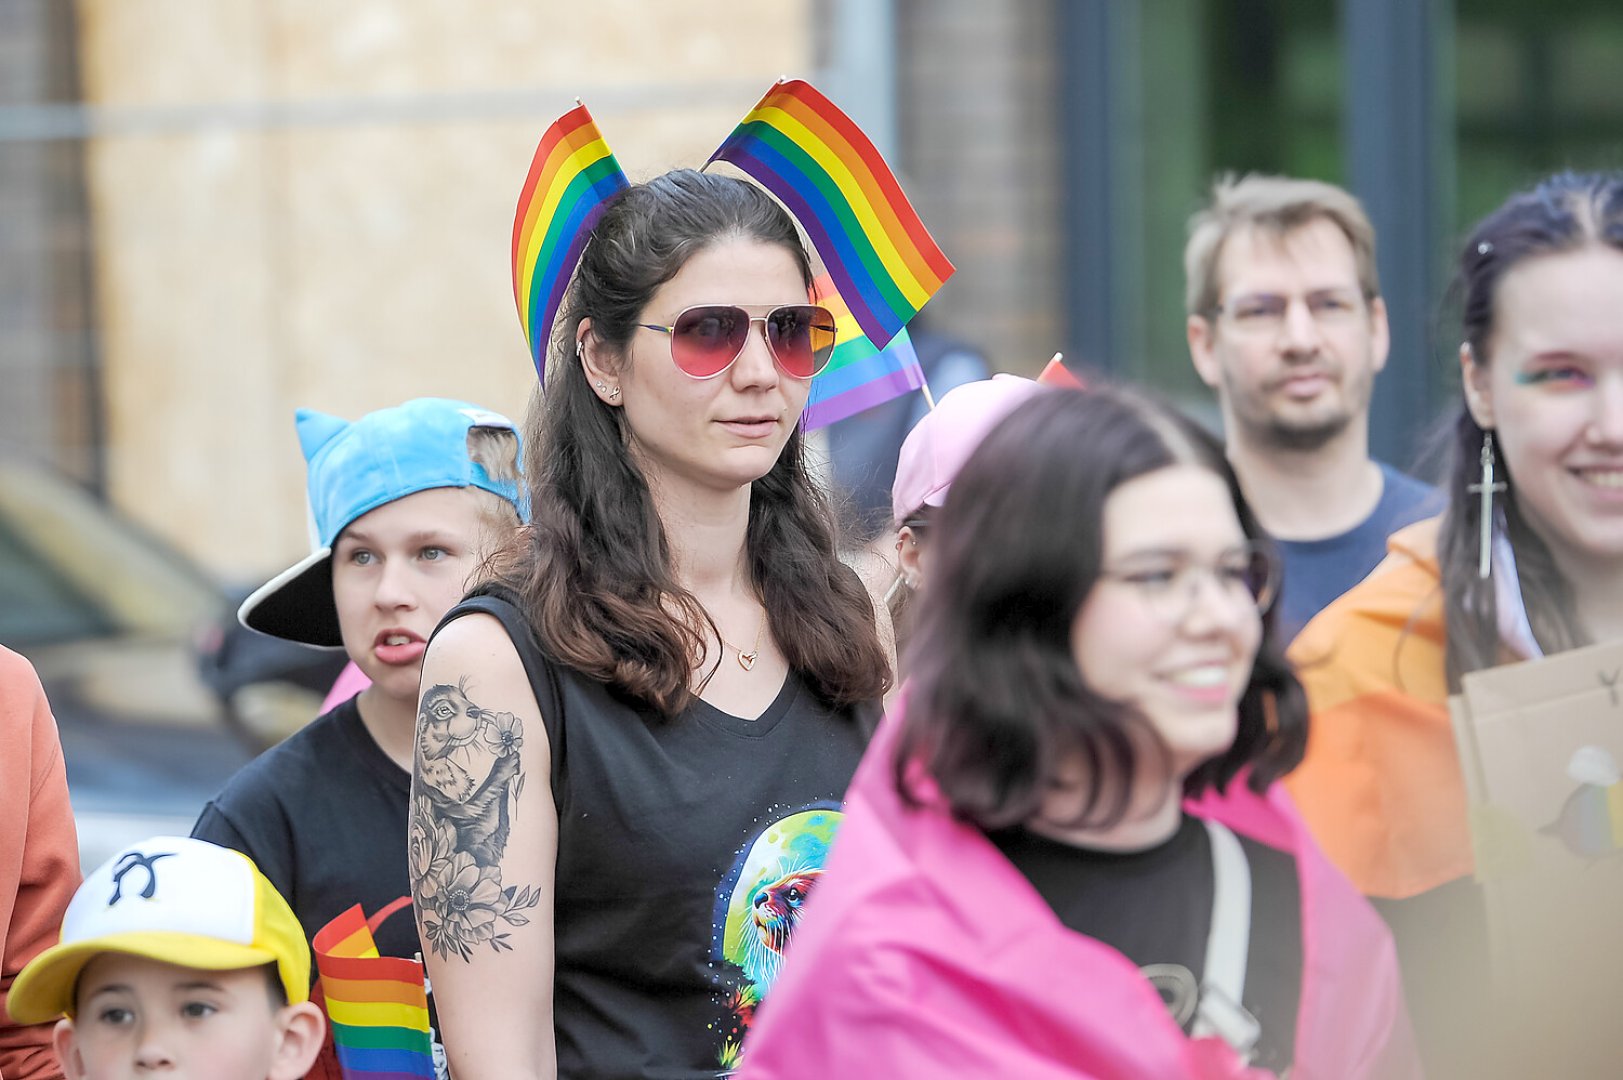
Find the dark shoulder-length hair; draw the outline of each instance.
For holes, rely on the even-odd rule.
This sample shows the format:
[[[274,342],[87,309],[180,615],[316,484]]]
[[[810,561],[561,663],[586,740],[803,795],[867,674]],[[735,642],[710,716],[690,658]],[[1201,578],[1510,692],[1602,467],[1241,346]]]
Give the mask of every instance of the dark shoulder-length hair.
[[[1562,173],[1512,197],[1474,227],[1463,246],[1452,291],[1460,307],[1462,337],[1478,365],[1491,365],[1499,286],[1507,272],[1526,259],[1600,244],[1623,252],[1623,172],[1600,174]],[[1446,631],[1446,672],[1450,688],[1457,692],[1462,674],[1496,665],[1501,657],[1494,581],[1479,577],[1480,499],[1470,488],[1480,483],[1484,432],[1463,404],[1453,423],[1446,480],[1447,502],[1438,541]],[[1529,525],[1519,505],[1515,477],[1510,475],[1507,490],[1495,495],[1494,504],[1504,512],[1503,527],[1514,553],[1521,594],[1532,632],[1545,653],[1560,652],[1589,642],[1577,618],[1571,590],[1546,546]],[[1509,473],[1502,459],[1495,463],[1501,479]]]
[[[518,594],[544,649],[559,661],[646,703],[668,718],[690,702],[693,665],[705,648],[703,629],[716,630],[706,611],[673,574],[670,548],[645,476],[629,451],[623,410],[609,407],[593,392],[573,347],[582,319],[610,356],[625,364],[629,340],[655,290],[675,276],[693,255],[718,242],[741,237],[781,247],[792,255],[809,289],[813,273],[794,224],[785,211],[760,189],[737,179],[679,169],[628,189],[610,205],[592,231],[554,336],[546,392],[534,397],[525,429],[526,474],[530,479],[532,521],[493,562],[495,582]],[[837,706],[876,699],[888,686],[889,668],[868,595],[857,577],[836,558],[836,528],[829,504],[804,463],[802,433],[795,431],[770,472],[753,482],[746,539],[749,574],[766,610],[771,632],[791,665],[820,697]]]
[[[1265,538],[1216,440],[1177,413],[1128,391],[1101,388],[1087,391],[1051,390],[1022,405],[989,434],[956,478],[933,529],[933,560],[908,658],[912,686],[895,764],[898,789],[912,799],[905,776],[913,761],[923,761],[957,815],[991,830],[1034,819],[1066,763],[1081,759],[1092,777],[1130,777],[1149,727],[1131,705],[1099,695],[1083,678],[1070,646],[1073,622],[1101,574],[1103,510],[1110,493],[1129,480],[1172,465],[1194,464],[1223,478],[1246,537]],[[1201,764],[1185,779],[1186,794],[1223,787],[1247,766],[1249,786],[1260,792],[1302,760],[1307,732],[1306,696],[1275,641],[1270,611],[1250,682],[1240,701],[1237,735],[1228,751]],[[1093,783],[1079,824],[1108,825],[1121,819],[1131,795],[1130,785]]]

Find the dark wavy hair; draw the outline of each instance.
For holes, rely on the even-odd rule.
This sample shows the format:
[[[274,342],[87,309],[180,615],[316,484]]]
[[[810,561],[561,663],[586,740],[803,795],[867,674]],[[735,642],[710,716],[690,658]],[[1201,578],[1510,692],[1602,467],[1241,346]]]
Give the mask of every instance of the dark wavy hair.
[[[1490,366],[1499,286],[1506,273],[1527,258],[1603,245],[1623,252],[1623,173],[1581,174],[1568,172],[1549,177],[1532,189],[1514,195],[1472,229],[1464,244],[1451,294],[1459,305],[1462,341],[1470,346],[1477,365]],[[1445,486],[1448,497],[1438,542],[1446,631],[1446,672],[1450,688],[1457,693],[1461,675],[1498,664],[1500,649],[1494,582],[1479,578],[1480,500],[1468,487],[1480,482],[1480,459],[1485,433],[1464,405],[1452,425]],[[1515,555],[1521,593],[1533,634],[1546,654],[1589,643],[1587,634],[1576,618],[1571,588],[1519,507],[1514,476],[1494,501],[1504,510],[1506,534]]]
[[[1117,487],[1139,476],[1176,464],[1197,464],[1224,479],[1246,537],[1265,540],[1217,440],[1180,415],[1135,393],[1103,388],[1084,391],[1052,390],[1022,405],[988,435],[960,472],[935,523],[931,583],[924,589],[908,660],[912,687],[895,765],[897,788],[911,800],[905,773],[915,759],[924,762],[957,815],[989,830],[1031,821],[1066,762],[1081,758],[1092,777],[1132,776],[1136,761],[1134,733],[1154,735],[1134,707],[1100,695],[1084,681],[1071,649],[1072,625],[1100,575],[1104,503]],[[1237,735],[1229,751],[1200,764],[1184,781],[1187,795],[1224,786],[1249,766],[1248,785],[1260,792],[1301,761],[1309,722],[1305,695],[1275,638],[1270,611],[1250,682],[1240,701]],[[1132,793],[1127,785],[1094,783],[1077,824],[1106,826],[1122,820]]]
[[[616,198],[593,229],[553,338],[546,393],[533,398],[524,438],[533,520],[492,563],[496,584],[518,594],[544,649],[558,661],[625,692],[669,718],[688,706],[694,658],[704,653],[703,628],[716,629],[706,610],[673,576],[669,544],[644,474],[629,450],[623,410],[607,406],[593,393],[573,347],[583,318],[610,356],[626,364],[628,341],[655,291],[675,276],[693,255],[720,241],[745,237],[788,250],[810,288],[812,269],[793,220],[760,189],[736,179],[679,169],[632,187]],[[790,664],[825,701],[838,706],[877,699],[888,686],[889,666],[875,628],[873,606],[857,576],[837,560],[833,512],[803,461],[803,435],[796,430],[771,470],[752,484],[746,543],[750,578],[764,605],[772,633]]]

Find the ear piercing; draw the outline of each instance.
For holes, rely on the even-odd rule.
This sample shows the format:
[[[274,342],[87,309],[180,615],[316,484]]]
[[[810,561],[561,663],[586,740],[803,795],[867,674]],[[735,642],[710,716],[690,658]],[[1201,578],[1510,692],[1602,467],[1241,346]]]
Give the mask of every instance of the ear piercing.
[[[621,391],[619,387],[610,388],[603,381],[597,381],[595,386],[599,393],[605,395],[608,401],[615,401],[620,395]]]

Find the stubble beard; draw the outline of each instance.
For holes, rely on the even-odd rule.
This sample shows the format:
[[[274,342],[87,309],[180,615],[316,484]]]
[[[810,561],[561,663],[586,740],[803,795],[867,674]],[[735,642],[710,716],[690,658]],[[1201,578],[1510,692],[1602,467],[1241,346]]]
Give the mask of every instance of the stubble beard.
[[[1321,451],[1345,433],[1359,412],[1367,412],[1372,390],[1373,372],[1361,381],[1340,381],[1341,401],[1333,411],[1308,417],[1295,417],[1286,409],[1277,408],[1271,403],[1267,392],[1256,394],[1243,393],[1231,382],[1227,388],[1232,401],[1238,406],[1233,411],[1235,422],[1243,429],[1246,440],[1260,449],[1296,454],[1306,454]]]
[[[1266,419],[1258,423],[1246,423],[1252,441],[1267,449],[1300,454],[1320,451],[1340,436],[1348,428],[1352,418],[1349,410],[1343,409],[1333,415],[1306,422],[1299,422],[1270,411]]]

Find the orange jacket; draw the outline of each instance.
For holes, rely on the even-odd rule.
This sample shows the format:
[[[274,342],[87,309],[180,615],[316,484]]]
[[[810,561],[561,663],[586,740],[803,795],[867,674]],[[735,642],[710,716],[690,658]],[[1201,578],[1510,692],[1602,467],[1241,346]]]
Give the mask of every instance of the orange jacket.
[[[60,1080],[64,1076],[51,1047],[52,1025],[15,1026],[3,1009],[14,977],[27,961],[57,941],[64,912],[80,880],[76,837],[57,729],[38,678],[26,659],[0,646],[0,824],[0,1080]]]
[[[1439,518],[1409,526],[1390,537],[1388,557],[1363,581],[1322,611],[1295,640],[1289,652],[1308,693],[1312,717],[1307,759],[1285,780],[1291,795],[1325,853],[1365,894],[1398,899],[1412,896],[1473,872],[1474,863],[1467,820],[1467,802],[1447,705],[1441,577],[1435,551]]]

